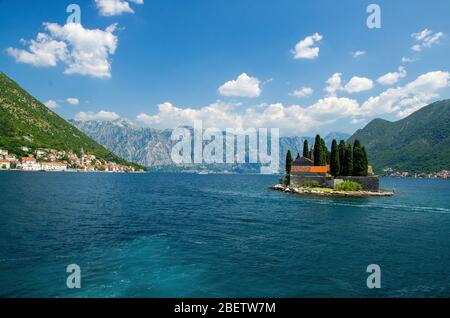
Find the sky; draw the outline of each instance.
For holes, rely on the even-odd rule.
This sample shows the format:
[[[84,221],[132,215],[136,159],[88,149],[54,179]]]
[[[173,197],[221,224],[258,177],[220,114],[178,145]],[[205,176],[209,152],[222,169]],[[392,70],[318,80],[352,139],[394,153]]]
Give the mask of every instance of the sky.
[[[107,120],[126,118],[140,125],[162,129],[193,124],[193,120],[203,120],[203,127],[232,128],[280,128],[282,135],[313,135],[317,133],[340,132],[353,133],[375,118],[398,120],[432,102],[450,97],[450,18],[450,0],[420,1],[359,1],[233,0],[74,0],[66,1],[0,0],[0,69],[54,111],[66,119],[89,120]],[[66,21],[70,14],[66,10],[71,3],[80,6],[80,20]],[[368,6],[373,3],[379,7],[380,16],[374,16],[379,10],[367,12]]]

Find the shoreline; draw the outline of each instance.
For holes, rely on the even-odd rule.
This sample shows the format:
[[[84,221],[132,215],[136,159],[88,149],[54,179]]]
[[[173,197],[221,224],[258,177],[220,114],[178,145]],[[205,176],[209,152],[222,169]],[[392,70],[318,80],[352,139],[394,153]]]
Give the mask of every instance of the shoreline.
[[[331,189],[322,190],[318,189],[308,188],[297,188],[286,186],[279,184],[276,185],[271,187],[272,190],[301,195],[305,195],[327,197],[334,197],[357,198],[380,197],[390,197],[394,195],[394,191],[389,191],[381,190],[377,192],[371,191],[339,191]]]
[[[60,171],[40,170],[32,170],[12,169],[0,169],[0,172],[6,171],[10,171],[28,173],[80,173],[95,173],[116,174],[136,174],[147,173],[147,171],[131,171],[127,172],[123,171],[93,171],[75,170],[77,169]]]

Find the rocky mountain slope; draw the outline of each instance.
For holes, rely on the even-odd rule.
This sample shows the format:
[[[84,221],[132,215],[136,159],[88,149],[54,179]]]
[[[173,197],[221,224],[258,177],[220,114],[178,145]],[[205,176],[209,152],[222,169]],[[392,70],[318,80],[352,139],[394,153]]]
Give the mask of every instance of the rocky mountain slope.
[[[21,147],[26,147],[32,150],[40,148],[47,148],[65,151],[69,151],[79,154],[82,147],[86,153],[94,155],[99,159],[103,159],[122,164],[130,164],[118,156],[112,151],[99,144],[30,95],[15,82],[3,73],[0,73],[0,148],[8,150],[13,153],[20,155],[26,155]]]
[[[357,131],[348,141],[352,142],[357,138],[364,144],[369,155],[369,160],[378,171],[388,168],[401,171],[420,172],[435,172],[446,169],[450,170],[450,99],[439,101],[424,107],[405,118],[396,122],[392,122],[380,119],[375,119],[362,129]]]

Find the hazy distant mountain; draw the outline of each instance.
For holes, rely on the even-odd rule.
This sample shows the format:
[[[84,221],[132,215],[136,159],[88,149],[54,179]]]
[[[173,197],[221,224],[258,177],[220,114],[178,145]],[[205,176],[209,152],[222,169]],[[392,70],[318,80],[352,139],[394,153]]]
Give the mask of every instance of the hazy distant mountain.
[[[362,129],[357,131],[348,141],[352,142],[357,138],[364,144],[368,153],[370,162],[378,170],[386,168],[392,168],[396,170],[419,172],[434,172],[446,169],[450,169],[450,99],[433,103],[420,109],[404,119],[394,122],[378,119],[371,121],[367,126]]]
[[[163,166],[173,166],[170,155],[174,142],[170,140],[172,130],[168,129],[163,131],[150,128],[140,127],[125,119],[120,119],[112,121],[71,121],[74,125],[101,144],[123,157],[149,167],[160,168]],[[314,139],[313,137],[280,137],[280,167],[284,167],[285,155],[289,148],[294,154],[302,153],[304,139],[307,139],[311,146]],[[238,171],[255,171],[259,169],[259,165],[240,164],[228,165],[211,165],[207,168],[219,169]],[[324,138],[327,144],[331,146],[332,138],[345,139],[349,138],[349,134],[333,133]]]
[[[150,128],[144,128],[136,125],[125,119],[119,119],[112,121],[71,121],[75,126],[102,145],[123,157],[148,167],[163,165],[171,165],[172,161],[170,157],[170,154],[173,143],[170,139],[171,134],[171,130],[162,131]]]

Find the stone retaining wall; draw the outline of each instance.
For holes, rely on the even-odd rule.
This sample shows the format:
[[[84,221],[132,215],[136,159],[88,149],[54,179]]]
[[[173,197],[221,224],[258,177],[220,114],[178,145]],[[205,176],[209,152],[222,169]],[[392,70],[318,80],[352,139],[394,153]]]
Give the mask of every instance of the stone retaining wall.
[[[379,191],[379,176],[356,177],[358,176],[341,176],[336,178],[323,176],[313,176],[297,175],[293,174],[290,178],[290,186],[308,186],[312,183],[317,183],[318,186],[322,187],[333,188],[338,183],[345,181],[352,181],[361,184],[364,191]]]
[[[352,176],[348,176],[346,177],[338,177],[346,181],[351,181],[359,183],[362,185],[363,190],[368,191],[378,191],[379,189],[379,177],[377,176],[370,176],[362,177]]]
[[[295,175],[291,175],[290,181],[290,185],[297,186],[308,186],[312,184],[310,183],[317,183],[319,187],[328,187],[329,181],[330,183],[333,178],[332,177],[316,176],[311,176]]]

